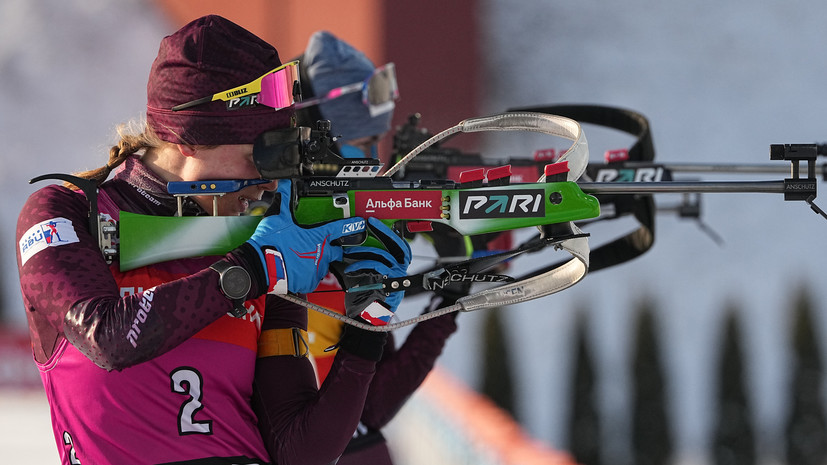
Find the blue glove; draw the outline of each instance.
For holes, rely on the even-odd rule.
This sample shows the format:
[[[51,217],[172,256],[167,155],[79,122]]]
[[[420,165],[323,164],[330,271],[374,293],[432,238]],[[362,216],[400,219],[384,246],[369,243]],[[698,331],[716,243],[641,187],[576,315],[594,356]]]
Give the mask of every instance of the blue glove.
[[[382,244],[385,250],[374,247],[358,246],[345,248],[343,259],[346,266],[343,271],[343,280],[346,289],[373,284],[381,283],[385,277],[397,278],[406,276],[411,259],[411,250],[406,240],[400,237],[378,219],[370,217],[367,222],[370,234]],[[345,296],[346,311],[349,316],[359,316],[374,325],[384,325],[389,322],[404,296],[404,291],[388,293],[380,288],[359,292],[347,292]]]
[[[306,293],[312,292],[327,273],[331,262],[342,260],[343,254],[342,247],[333,243],[338,238],[363,232],[365,228],[364,218],[356,217],[333,221],[316,227],[306,228],[295,224],[290,208],[291,190],[291,180],[281,179],[278,183],[277,192],[280,196],[278,212],[269,216],[265,214],[254,233],[246,243],[254,247],[264,268],[267,294]]]

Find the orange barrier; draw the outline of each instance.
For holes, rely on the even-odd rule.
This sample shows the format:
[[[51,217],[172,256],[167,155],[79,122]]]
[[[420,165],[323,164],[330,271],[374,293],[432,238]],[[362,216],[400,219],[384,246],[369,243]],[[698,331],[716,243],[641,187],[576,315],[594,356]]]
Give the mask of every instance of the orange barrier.
[[[486,397],[475,392],[437,367],[429,375],[421,387],[399,414],[387,431],[388,440],[397,464],[402,465],[409,463],[467,463],[501,465],[577,465],[568,453],[556,450],[548,445],[529,436],[511,416]]]

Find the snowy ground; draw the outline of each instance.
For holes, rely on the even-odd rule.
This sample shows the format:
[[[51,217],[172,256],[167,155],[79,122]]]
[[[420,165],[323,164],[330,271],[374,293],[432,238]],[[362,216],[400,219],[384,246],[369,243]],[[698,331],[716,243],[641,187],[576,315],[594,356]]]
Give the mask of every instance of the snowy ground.
[[[29,464],[34,465],[59,463],[54,437],[51,432],[51,425],[48,406],[42,387],[33,389],[0,389],[0,448],[3,452],[3,462],[11,464]]]

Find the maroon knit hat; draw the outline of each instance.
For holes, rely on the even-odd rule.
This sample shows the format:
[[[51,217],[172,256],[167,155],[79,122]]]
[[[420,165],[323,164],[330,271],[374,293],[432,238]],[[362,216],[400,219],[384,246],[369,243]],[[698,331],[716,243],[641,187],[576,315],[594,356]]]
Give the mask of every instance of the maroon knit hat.
[[[147,88],[147,123],[161,139],[169,142],[196,145],[250,144],[259,134],[270,129],[292,127],[294,107],[278,110],[261,105],[240,109],[228,110],[225,102],[218,100],[173,112],[172,107],[248,83],[281,65],[277,49],[238,25],[220,16],[208,15],[192,21],[173,34],[164,38],[150,72]]]

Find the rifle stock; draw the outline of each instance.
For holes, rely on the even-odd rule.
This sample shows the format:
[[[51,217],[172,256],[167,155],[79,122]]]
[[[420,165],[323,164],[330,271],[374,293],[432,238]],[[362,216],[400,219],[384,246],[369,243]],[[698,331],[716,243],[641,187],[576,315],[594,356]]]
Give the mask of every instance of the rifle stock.
[[[404,225],[407,233],[428,230],[428,223],[435,222],[447,225],[464,235],[473,235],[567,222],[597,217],[601,210],[596,198],[583,192],[574,181],[558,181],[464,188],[451,181],[421,183],[393,182],[389,177],[360,180],[310,177],[295,179],[292,202],[294,218],[298,225],[308,226],[353,216],[374,217],[398,229]],[[123,271],[167,260],[199,256],[222,255],[239,246],[251,236],[261,218],[250,216],[228,217],[162,217],[121,212],[119,223],[120,251],[120,267]],[[376,246],[379,242],[367,237],[366,244]]]
[[[377,177],[378,161],[367,159],[343,159],[332,151],[333,138],[329,132],[329,124],[320,121],[316,129],[300,128],[267,131],[256,139],[253,149],[254,162],[262,177],[268,179],[291,178],[293,182],[291,209],[296,224],[308,226],[351,216],[374,217],[397,228],[399,233],[427,231],[433,221],[447,225],[463,235],[469,236],[529,227],[540,227],[598,217],[601,206],[596,198],[583,192],[575,182],[584,171],[588,160],[587,141],[578,123],[565,117],[531,112],[515,112],[468,119],[420,144],[382,176]],[[525,131],[538,132],[570,140],[571,145],[559,162],[535,183],[512,183],[510,166],[487,172],[481,170],[457,182],[452,180],[395,181],[391,176],[419,152],[458,133],[480,131]],[[152,248],[166,253],[143,253],[149,248],[128,248],[128,257],[121,246],[121,269],[149,264],[146,260],[181,258],[189,254],[224,253],[239,245],[251,235],[250,220],[229,218],[218,221],[199,217],[185,218],[176,217],[163,222],[153,221],[151,227],[143,227],[144,221],[133,220],[120,225],[120,243],[135,243],[137,236],[153,237]],[[188,190],[191,183],[170,183],[169,190],[177,195],[197,194]],[[166,234],[165,228],[177,221],[186,222],[188,226],[171,228],[183,232]],[[202,241],[202,234],[188,234],[189,231],[205,231],[210,227],[209,241]],[[187,240],[171,240],[179,234],[187,234]],[[218,227],[205,225],[207,221],[218,222]],[[198,185],[211,185],[210,181],[199,181]],[[367,245],[379,245],[367,237]],[[203,221],[204,227],[196,226]]]

